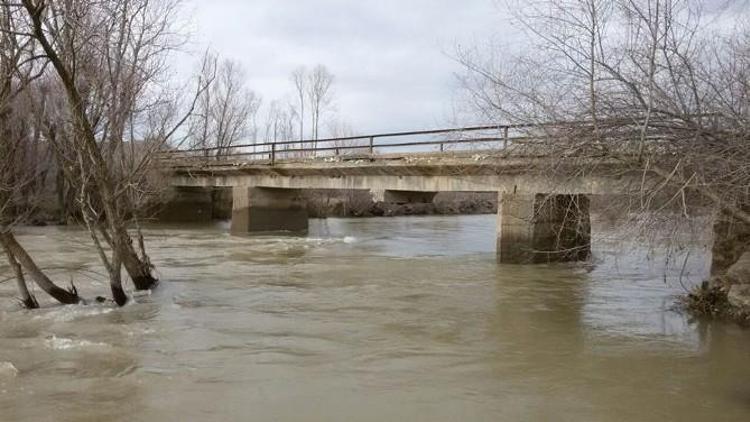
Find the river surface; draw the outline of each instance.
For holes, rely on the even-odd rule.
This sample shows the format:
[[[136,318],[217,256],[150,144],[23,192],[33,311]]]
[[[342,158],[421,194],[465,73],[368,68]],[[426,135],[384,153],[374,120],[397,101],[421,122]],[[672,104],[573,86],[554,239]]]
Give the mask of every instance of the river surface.
[[[665,257],[650,252],[650,247],[619,241],[613,230],[597,227],[593,262],[583,265],[512,266],[495,263],[495,216],[312,220],[309,237],[231,237],[225,224],[186,228],[155,227],[148,230],[150,251],[164,281],[155,291],[118,310],[108,304],[66,307],[50,306],[31,312],[17,309],[13,281],[0,283],[0,421],[631,421],[750,421],[750,331],[724,324],[695,322],[673,310],[674,297],[706,274],[705,245],[695,245],[686,267],[678,256],[665,272]],[[50,227],[23,229],[19,238],[62,285],[74,277],[80,292],[88,298],[108,293],[102,270],[84,231]],[[10,276],[7,266],[1,266],[0,281]]]

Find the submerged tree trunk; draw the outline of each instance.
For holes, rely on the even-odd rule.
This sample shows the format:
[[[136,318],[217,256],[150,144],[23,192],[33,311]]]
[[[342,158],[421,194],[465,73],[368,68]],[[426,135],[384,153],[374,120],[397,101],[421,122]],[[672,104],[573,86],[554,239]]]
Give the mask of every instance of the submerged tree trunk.
[[[35,309],[39,308],[38,300],[29,292],[21,266],[11,251],[3,245],[9,264],[13,270],[16,277],[16,280],[20,296],[20,300],[23,306],[28,309]]]
[[[3,246],[27,272],[38,286],[47,293],[61,303],[66,304],[76,304],[81,301],[74,286],[68,291],[57,286],[50,280],[36,264],[21,245],[16,240],[12,233],[8,232],[4,233],[0,232],[0,242]]]
[[[132,243],[132,238],[128,235],[121,237],[120,242],[121,247],[119,254],[122,260],[122,263],[132,280],[136,290],[142,291],[151,289],[158,283],[158,279],[153,276],[151,272],[151,266],[149,262],[139,258]]]
[[[123,228],[117,240],[119,257],[122,265],[125,269],[133,282],[136,290],[141,291],[149,290],[156,286],[158,279],[151,274],[152,267],[144,250],[142,257],[139,257],[133,245],[132,237]],[[115,243],[107,230],[100,226],[99,232],[106,242],[111,248],[115,248]],[[145,247],[140,244],[141,250]]]
[[[122,287],[121,274],[122,263],[121,259],[121,255],[116,249],[112,255],[112,260],[110,278],[110,285],[114,301],[119,306],[123,306],[128,302],[128,298]]]

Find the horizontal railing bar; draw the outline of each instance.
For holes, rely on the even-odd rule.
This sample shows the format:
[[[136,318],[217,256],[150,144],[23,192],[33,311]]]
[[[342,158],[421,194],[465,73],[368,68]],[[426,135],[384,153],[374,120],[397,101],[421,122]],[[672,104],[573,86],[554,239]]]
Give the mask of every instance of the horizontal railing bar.
[[[457,140],[433,141],[429,141],[413,143],[403,143],[383,144],[374,146],[375,148],[398,147],[414,146],[423,145],[441,145],[464,144],[469,143],[492,142],[496,142],[505,141],[505,138],[471,138],[473,139]],[[526,139],[526,137],[517,137],[515,138],[508,138],[508,141],[516,140],[521,139]]]
[[[508,129],[531,128],[539,128],[559,126],[563,128],[578,125],[592,125],[591,121],[564,121],[534,124],[494,125],[475,126],[459,128],[383,133],[368,135],[311,140],[284,141],[234,145],[219,147],[167,150],[163,150],[158,153],[166,158],[170,156],[182,159],[212,159],[218,161],[227,157],[244,157],[268,156],[272,164],[276,157],[283,157],[288,154],[329,151],[337,151],[336,156],[340,151],[363,150],[368,153],[362,155],[373,155],[374,149],[431,146],[440,146],[440,152],[447,145],[504,142],[504,149],[509,142],[528,141],[537,138],[532,136],[508,136]],[[500,130],[503,135],[495,137],[478,137],[463,139],[433,139],[420,141],[387,143],[383,142],[375,142],[384,138],[396,138],[400,137],[484,131],[489,130]],[[316,146],[320,144],[354,140],[370,141],[360,145]],[[639,123],[631,119],[604,119],[610,122],[622,121],[624,124]],[[241,148],[253,148],[255,151],[237,152],[231,152]],[[214,151],[219,151],[217,155],[206,155]],[[313,147],[304,147],[306,144],[313,144]],[[190,153],[204,153],[191,156]],[[293,146],[288,149],[282,149],[286,146]],[[303,148],[293,148],[299,145]],[[258,152],[258,148],[265,149]],[[412,151],[417,153],[426,151]],[[248,158],[252,161],[257,158]]]
[[[285,145],[311,143],[319,143],[340,141],[361,140],[366,140],[370,138],[376,139],[380,138],[410,136],[450,133],[463,132],[474,132],[482,130],[498,130],[506,128],[518,128],[524,126],[532,126],[530,125],[501,125],[497,126],[478,126],[462,128],[427,130],[407,132],[397,132],[333,138],[312,139],[308,139],[288,141],[268,142],[249,144],[242,144],[220,147],[198,148],[183,149],[178,151],[190,152],[224,150],[222,149],[249,147],[256,146]]]
[[[311,148],[297,148],[281,150],[277,149],[276,150],[239,152],[226,154],[222,154],[221,157],[236,156],[267,155],[273,152],[278,155],[286,153],[301,152],[328,151],[342,150],[369,149],[369,145],[345,145],[343,146],[330,146]],[[451,140],[441,140],[399,143],[382,144],[372,146],[376,148],[400,147],[415,146],[442,145],[468,144],[473,143],[500,142],[504,142],[507,138],[485,137],[483,138],[478,138]],[[181,155],[192,151],[183,150],[167,153],[167,155]],[[529,137],[514,137],[506,140],[513,141],[533,139]],[[184,155],[188,157],[200,158],[200,155]]]
[[[286,141],[267,142],[250,144],[240,144],[221,147],[199,148],[184,149],[175,151],[186,152],[209,151],[228,149],[232,148],[253,147],[277,145],[286,145],[310,143],[317,143],[341,141],[354,140],[366,140],[370,138],[376,139],[380,138],[410,136],[463,132],[473,132],[485,130],[517,129],[521,128],[540,127],[559,125],[564,125],[583,124],[588,122],[582,121],[571,121],[569,122],[563,122],[532,124],[492,125],[444,129],[427,130],[404,132],[395,132],[353,136],[346,137],[314,139],[309,139]]]
[[[400,132],[391,132],[335,138],[309,139],[286,141],[267,142],[250,144],[242,144],[218,147],[200,148],[192,148],[170,151],[166,151],[167,154],[174,154],[184,152],[201,152],[218,151],[232,149],[252,147],[278,146],[300,144],[309,144],[342,141],[377,139],[395,137],[430,135],[463,132],[474,132],[486,130],[499,130],[514,129],[555,126],[588,125],[593,123],[590,121],[564,121],[558,122],[516,124],[472,126],[468,127]],[[631,119],[605,119],[601,122],[617,121],[621,120],[626,123],[637,123]],[[373,144],[374,148],[380,145]]]
[[[186,159],[215,159],[225,157],[254,156],[268,156],[272,155],[281,156],[296,153],[323,151],[362,150],[369,151],[369,145],[347,145],[343,146],[331,146],[312,148],[297,148],[282,150],[252,151],[223,154],[220,156],[189,155],[185,154],[189,151],[179,151],[175,153],[166,154]],[[400,148],[412,146],[425,146],[488,143],[496,143],[505,142],[506,138],[487,137],[481,138],[425,141],[375,145],[374,148],[382,149],[385,148]],[[518,136],[506,139],[510,143],[522,141],[526,142],[537,139],[537,137]],[[649,136],[648,139],[653,140],[657,139]],[[413,151],[417,153],[426,151]]]

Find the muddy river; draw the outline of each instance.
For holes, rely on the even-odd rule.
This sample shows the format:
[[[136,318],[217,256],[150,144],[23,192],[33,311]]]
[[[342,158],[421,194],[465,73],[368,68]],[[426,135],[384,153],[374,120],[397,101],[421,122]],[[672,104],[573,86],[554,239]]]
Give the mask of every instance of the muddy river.
[[[705,245],[693,244],[687,266],[679,256],[662,257],[649,245],[624,241],[606,227],[597,227],[591,264],[520,266],[496,264],[494,216],[312,220],[308,237],[230,237],[226,223],[197,227],[155,227],[148,229],[150,251],[164,283],[120,310],[108,304],[66,307],[50,306],[31,312],[18,309],[8,267],[0,263],[0,421],[514,421],[518,420],[561,421],[750,421],[750,332],[731,325],[693,321],[673,309],[674,297],[704,277],[708,268]],[[19,239],[59,283],[67,284],[72,278],[85,298],[108,293],[103,271],[84,231],[46,226],[20,230]]]

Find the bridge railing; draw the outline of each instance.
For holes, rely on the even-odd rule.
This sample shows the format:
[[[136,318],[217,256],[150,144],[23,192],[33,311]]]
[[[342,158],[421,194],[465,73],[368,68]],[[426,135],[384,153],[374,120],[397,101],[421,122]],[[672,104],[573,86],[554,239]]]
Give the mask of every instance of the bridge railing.
[[[508,125],[492,125],[445,129],[399,132],[389,132],[376,134],[333,138],[251,143],[203,148],[172,149],[163,151],[161,157],[175,165],[183,163],[187,165],[212,164],[243,162],[257,162],[267,164],[274,164],[278,161],[308,159],[364,158],[391,154],[448,153],[480,151],[497,151],[507,153],[516,145],[532,146],[549,137],[551,133],[562,133],[575,129],[576,136],[592,129],[592,123],[587,121],[568,121],[555,123]],[[636,126],[640,122],[629,119],[613,119],[609,123],[618,122],[623,125],[619,128],[629,132],[640,133]],[[661,136],[652,130],[649,135],[655,140]],[[621,138],[630,138],[629,134],[620,133]],[[610,140],[615,138],[608,134]]]
[[[301,159],[347,157],[354,158],[403,152],[408,153],[442,153],[478,150],[502,150],[521,140],[529,140],[528,130],[532,125],[500,125],[403,132],[391,132],[367,135],[305,140],[248,143],[218,147],[177,149],[162,151],[162,159],[191,162],[195,164],[202,161],[260,161],[270,163],[292,159]]]

